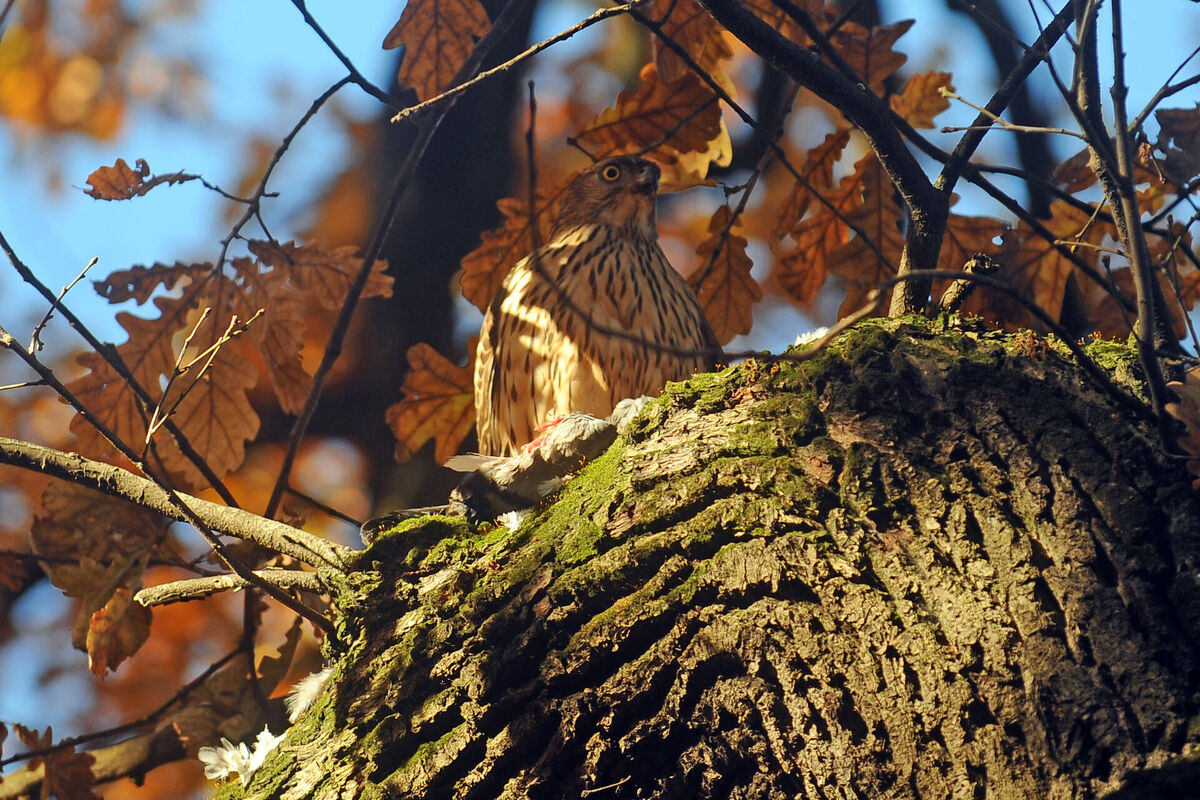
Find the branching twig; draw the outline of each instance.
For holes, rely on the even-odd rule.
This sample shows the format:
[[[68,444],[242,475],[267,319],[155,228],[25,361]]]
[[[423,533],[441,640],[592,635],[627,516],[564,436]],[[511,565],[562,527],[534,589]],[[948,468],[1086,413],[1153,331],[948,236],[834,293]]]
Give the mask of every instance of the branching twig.
[[[308,10],[304,0],[292,0],[293,4],[300,12],[305,21],[349,72],[347,79],[356,84],[366,92],[386,105],[395,108],[401,108],[403,103],[385,91],[377,87],[366,78],[343,53],[317,22]]]
[[[0,759],[0,767],[21,761],[44,756],[90,742],[113,737],[157,723],[173,707],[178,704],[216,672],[244,652],[240,647],[224,655],[206,668],[196,677],[180,688],[172,697],[153,711],[139,719],[99,731],[62,739],[50,746],[27,751]]]
[[[120,453],[142,469],[150,479],[147,483],[161,494],[162,514],[191,523],[212,548],[215,555],[230,569],[252,583],[256,581],[251,571],[231,552],[226,548],[204,519],[199,516],[182,494],[174,490],[165,478],[139,460],[138,454],[125,443],[65,386],[57,378],[51,370],[17,344],[13,337],[0,327],[0,346],[15,353],[82,416],[100,432]],[[318,612],[275,587],[265,585],[260,588],[279,602],[312,622],[332,637],[334,633],[333,624]],[[47,474],[52,474],[47,463],[23,460],[10,463]],[[0,437],[0,444],[17,445],[19,455],[27,455],[34,445],[19,448],[22,443]],[[134,495],[126,498],[144,507],[149,507],[147,497],[143,495]],[[247,513],[234,508],[216,506],[243,515]],[[38,448],[48,455],[58,452],[45,448]],[[75,456],[77,469],[85,459]],[[66,479],[82,482],[69,474]],[[115,477],[118,472],[107,472],[110,478]],[[130,473],[119,471],[132,478],[137,478]],[[152,493],[147,486],[143,494]],[[326,547],[323,552],[334,552]],[[89,462],[89,467],[99,462]]]
[[[807,189],[812,197],[852,231],[890,271],[895,272],[896,267],[873,239],[856,223],[845,216],[824,194],[811,184],[801,171],[792,164],[786,152],[779,144],[777,135],[762,125],[727,93],[723,86],[698,64],[687,51],[663,31],[661,25],[636,9],[630,9],[629,15],[649,30],[716,94],[718,98],[755,132],[769,150],[774,152],[779,161],[800,185]],[[836,22],[831,31],[839,27]]]
[[[838,109],[865,134],[889,179],[905,203],[909,218],[898,274],[935,264],[942,243],[948,211],[948,198],[934,187],[892,123],[889,106],[869,89],[851,80],[835,68],[823,61],[818,51],[802,48],[781,35],[741,3],[733,0],[698,0],[717,21],[770,63]],[[892,304],[893,313],[907,313],[924,308],[925,298],[915,296],[911,287],[897,292]]]
[[[98,257],[92,257],[82,270],[70,283],[63,287],[50,306],[42,319],[35,327],[31,336],[30,344],[28,349],[31,354],[43,349],[43,344],[40,340],[40,335],[53,316],[54,311],[60,304],[65,296],[86,274],[98,261]]]
[[[85,341],[106,362],[131,390],[145,409],[152,408],[156,402],[128,367],[114,346],[99,341],[85,324],[58,298],[47,287],[17,255],[1,231],[0,234],[0,247],[20,277],[46,299],[52,306],[56,305],[66,321]],[[173,422],[168,421],[165,427],[183,456],[202,474],[209,484],[228,505],[237,506],[236,500],[212,469]]]

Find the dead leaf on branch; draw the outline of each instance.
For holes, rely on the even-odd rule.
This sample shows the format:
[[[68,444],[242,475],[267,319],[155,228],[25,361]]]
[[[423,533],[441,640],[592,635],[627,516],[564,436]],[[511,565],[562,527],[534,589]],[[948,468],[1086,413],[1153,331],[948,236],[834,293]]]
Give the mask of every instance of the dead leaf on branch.
[[[779,240],[793,231],[812,205],[815,193],[823,195],[831,188],[834,163],[839,162],[850,135],[850,128],[839,128],[826,136],[823,142],[808,152],[803,166],[798,171],[802,179],[795,179],[787,198],[781,206],[772,231],[775,240]]]
[[[191,316],[203,298],[222,304],[198,330],[192,345],[200,352],[219,338],[233,313],[243,320],[253,314],[242,293],[222,279],[190,284],[180,297],[157,297],[154,301],[162,313],[155,319],[145,319],[126,313],[117,314],[118,323],[130,334],[127,342],[116,349],[143,389],[159,393],[158,406],[172,412],[172,421],[216,473],[223,476],[242,462],[245,442],[257,433],[259,421],[248,400],[247,391],[256,384],[258,370],[224,346],[216,352],[207,380],[193,384],[174,382],[165,397],[158,387],[173,375],[177,358],[173,342],[176,336],[196,327]],[[68,386],[124,443],[138,450],[146,440],[149,415],[125,380],[96,353],[81,353],[76,360],[91,371]],[[167,470],[189,487],[204,486],[203,477],[168,436],[157,437],[157,452]],[[88,423],[77,415],[70,427],[77,434],[80,452],[106,461],[115,458],[112,446]],[[211,290],[223,284],[224,294],[213,298],[201,290]]]
[[[142,159],[136,160],[137,170],[131,169],[124,159],[118,158],[112,167],[100,167],[88,176],[87,182],[90,187],[85,193],[97,199],[110,200],[128,199],[136,196],[150,172],[147,162]]]
[[[118,159],[112,167],[100,167],[88,176],[87,183],[92,188],[83,190],[85,194],[97,199],[110,201],[125,200],[144,195],[157,186],[164,184],[177,184],[199,179],[198,175],[187,174],[180,172],[150,177],[150,168],[145,160],[138,158],[135,163],[136,169],[130,168],[124,159]]]
[[[91,615],[86,637],[86,647],[88,654],[90,671],[98,677],[102,677],[136,652],[149,636],[151,611],[133,600],[133,592],[128,588],[119,586],[105,605]]]
[[[1164,154],[1165,169],[1176,186],[1184,186],[1194,177],[1200,174],[1200,102],[1193,109],[1160,109],[1155,112],[1155,116],[1160,126],[1160,133],[1155,147]]]
[[[576,140],[598,158],[627,153],[641,153],[663,167],[663,184],[678,184],[676,177],[681,155],[689,153],[712,153],[715,158],[723,158],[731,149],[723,146],[713,147],[713,141],[729,135],[721,123],[720,107],[715,93],[691,72],[670,84],[661,78],[654,64],[650,62],[641,71],[641,83],[635,92],[621,91],[614,106],[603,111],[577,135]],[[700,166],[692,163],[687,171],[694,171]],[[701,177],[708,172],[706,163]]]
[[[124,593],[129,599],[140,586],[145,569],[151,558],[171,559],[174,555],[168,539],[170,520],[127,502],[65,481],[53,481],[42,496],[45,514],[35,518],[30,535],[35,553],[46,559],[45,568],[54,585],[81,602],[72,630],[72,641],[76,647],[87,650],[94,673],[101,676],[137,650],[148,636],[150,617],[147,608],[130,608],[127,602],[113,599]],[[101,627],[94,632],[96,620],[101,620]]]
[[[905,242],[900,226],[904,214],[895,198],[893,185],[887,177],[877,157],[871,154],[856,163],[854,176],[862,202],[845,214],[848,222],[853,223],[861,233],[828,255],[828,270],[846,280],[846,296],[839,309],[839,319],[867,305],[869,293],[895,274]],[[879,313],[886,313],[886,296]]]
[[[396,457],[398,461],[405,461],[431,439],[437,439],[435,458],[440,464],[454,455],[474,424],[474,391],[473,378],[475,354],[478,337],[473,337],[468,344],[469,359],[465,366],[456,366],[426,343],[418,343],[408,349],[409,370],[402,385],[403,399],[389,408],[386,413],[387,423],[397,438]]]
[[[345,301],[351,285],[363,263],[355,254],[359,248],[353,245],[330,248],[311,242],[300,245],[290,242],[281,243],[253,240],[247,245],[265,266],[286,271],[286,278],[302,291],[316,299],[329,309],[339,309]],[[386,274],[387,262],[377,258],[362,294],[363,298],[391,296],[393,278]]]
[[[486,33],[490,25],[486,12],[478,0],[409,0],[397,22],[384,39],[383,48],[390,49],[403,45],[406,49],[398,77],[399,83],[415,90],[420,100],[425,100],[448,88],[451,80],[466,61],[476,41]]]
[[[42,797],[53,797],[59,800],[100,800],[91,790],[96,780],[91,770],[95,758],[89,753],[76,753],[72,746],[58,748],[49,753],[28,759],[28,769],[33,770],[43,767]],[[48,726],[44,734],[15,723],[13,728],[21,742],[30,750],[44,750],[54,747],[52,728]]]
[[[645,6],[645,15],[661,25],[663,34],[684,49],[696,64],[716,80],[728,91],[734,87],[721,66],[721,62],[732,58],[733,52],[723,35],[723,28],[694,0],[653,0]],[[689,73],[690,68],[676,52],[664,44],[661,37],[652,37],[654,62],[662,79],[669,83],[682,78]]]
[[[697,253],[701,260],[701,266],[689,280],[696,292],[697,298],[720,343],[725,344],[736,335],[747,333],[752,325],[752,306],[762,298],[762,289],[751,275],[752,261],[746,253],[747,239],[732,232],[730,224],[731,212],[727,206],[720,206],[709,222],[710,237],[698,246]]]
[[[148,301],[159,284],[166,290],[172,290],[180,280],[202,278],[213,270],[211,264],[188,264],[177,262],[171,265],[158,263],[148,266],[137,265],[125,270],[116,270],[102,280],[93,281],[93,285],[97,293],[113,304],[120,303],[133,299],[140,305]]]
[[[940,92],[943,88],[954,92],[954,87],[950,82],[952,73],[932,71],[914,75],[900,94],[891,96],[890,101],[891,109],[917,129],[931,129],[935,127],[934,118],[949,107],[951,101]]]
[[[775,247],[777,259],[774,275],[782,287],[800,303],[810,303],[828,276],[831,257],[850,241],[850,228],[846,221],[847,215],[861,203],[860,177],[857,171],[842,178],[837,187],[821,193],[827,202],[815,207],[813,211],[788,233],[797,246],[787,252]]]
[[[870,89],[878,95],[883,95],[884,81],[907,62],[907,56],[892,49],[896,41],[911,28],[916,20],[903,20],[892,24],[873,27],[869,29],[852,22],[846,22],[832,37],[833,43],[844,59]]]

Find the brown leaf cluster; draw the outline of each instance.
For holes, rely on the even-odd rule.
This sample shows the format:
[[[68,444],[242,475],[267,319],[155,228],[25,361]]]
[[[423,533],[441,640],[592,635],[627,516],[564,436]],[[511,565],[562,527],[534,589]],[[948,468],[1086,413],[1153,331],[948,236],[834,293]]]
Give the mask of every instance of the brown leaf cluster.
[[[455,365],[427,344],[419,343],[410,348],[407,354],[409,368],[402,387],[403,399],[387,409],[387,423],[397,437],[396,458],[401,461],[406,460],[432,438],[437,440],[435,459],[441,464],[453,455],[471,431],[475,421],[473,371],[478,337],[473,337],[467,347],[469,357],[466,366]]]
[[[67,594],[80,600],[72,631],[73,645],[88,652],[90,670],[101,677],[138,649],[149,634],[150,610],[131,602],[151,559],[174,560],[175,556],[169,538],[169,521],[124,501],[62,481],[54,481],[42,497],[43,513],[34,520],[31,535],[34,551],[45,560],[45,568],[53,583]]]
[[[146,318],[127,313],[118,314],[118,321],[128,334],[127,342],[115,349],[126,369],[155,402],[148,408],[120,371],[98,353],[83,353],[77,360],[89,371],[69,387],[117,437],[133,446],[144,448],[153,465],[164,469],[188,487],[205,486],[201,471],[157,422],[168,417],[198,455],[220,477],[242,463],[246,442],[257,434],[259,421],[247,395],[260,379],[255,363],[262,363],[281,407],[292,414],[302,406],[311,381],[301,359],[306,321],[304,298],[309,297],[330,309],[339,307],[361,263],[350,247],[329,250],[313,244],[250,242],[250,251],[256,258],[234,258],[225,271],[206,263],[165,265],[117,271],[97,285],[98,292],[115,302],[131,297],[144,300],[159,286],[176,288],[171,295],[153,298],[159,316]],[[104,436],[81,416],[71,422],[82,453],[107,460],[116,455]],[[366,296],[389,294],[391,279],[381,275],[386,265],[378,262],[366,287]]]
[[[728,142],[728,133],[723,126],[717,94],[690,71],[670,83],[661,77],[654,63],[649,63],[642,69],[638,89],[620,93],[614,106],[603,111],[577,135],[576,140],[598,159],[625,153],[638,153],[659,163],[663,170],[662,183],[667,186],[693,185],[704,178],[711,163],[727,164],[732,154]]]
[[[397,22],[384,39],[383,48],[388,49],[402,46],[406,48],[398,77],[399,83],[416,91],[419,99],[425,100],[448,88],[451,80],[466,61],[475,43],[487,30],[490,24],[485,10],[478,0],[409,0]]]

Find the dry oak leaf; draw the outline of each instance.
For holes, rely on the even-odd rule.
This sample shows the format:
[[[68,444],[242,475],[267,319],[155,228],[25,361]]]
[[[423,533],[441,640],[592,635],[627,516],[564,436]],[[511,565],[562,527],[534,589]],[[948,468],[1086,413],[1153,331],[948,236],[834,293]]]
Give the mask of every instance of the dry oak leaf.
[[[1004,243],[997,259],[1001,264],[1001,271],[994,277],[1009,283],[1038,305],[1056,321],[1060,318],[1068,281],[1075,269],[1074,264],[1051,243],[1023,222],[1004,234]],[[1069,248],[1073,242],[1094,246],[1102,244],[1106,236],[1117,238],[1112,224],[1093,218],[1089,213],[1063,201],[1055,201],[1051,206],[1052,218],[1043,222],[1055,238]],[[968,310],[987,313],[1010,327],[1029,327],[1037,324],[1030,314],[1017,303],[997,293],[976,292],[964,306]],[[1076,250],[1088,261],[1096,262],[1093,246]]]
[[[1200,102],[1193,109],[1159,109],[1154,113],[1160,126],[1160,133],[1155,147],[1164,154],[1166,171],[1177,186],[1183,186],[1193,177],[1200,174]]]
[[[253,259],[239,258],[231,262],[243,291],[244,305],[235,312],[244,320],[258,309],[264,309],[264,315],[247,333],[245,337],[228,344],[235,352],[249,358],[256,354],[244,352],[255,347],[270,377],[272,386],[284,413],[299,413],[311,388],[311,377],[303,366],[302,353],[306,323],[306,310],[302,293],[291,281],[287,270],[279,268],[264,271]]]
[[[430,439],[437,439],[435,457],[438,463],[443,463],[455,453],[474,425],[474,395],[473,378],[475,354],[478,337],[472,337],[466,348],[470,356],[465,366],[456,366],[426,343],[418,343],[408,349],[409,370],[402,385],[403,399],[387,409],[386,420],[397,439],[396,458],[399,462],[408,459]]]
[[[683,48],[696,64],[716,80],[728,91],[733,88],[732,82],[722,69],[720,62],[732,58],[734,52],[724,38],[721,26],[694,0],[653,0],[645,6],[645,14],[660,25],[663,36],[653,36],[653,57],[661,78],[669,83],[684,77],[691,69],[676,52],[664,44],[663,39],[668,38]]]
[[[783,252],[776,248],[777,261],[774,275],[784,290],[801,303],[810,303],[815,297],[817,292],[827,279],[831,256],[849,242],[850,228],[846,221],[848,214],[860,204],[860,173],[856,172],[843,177],[837,188],[821,193],[826,200],[788,233],[797,245],[791,251]]]
[[[46,798],[53,797],[59,800],[100,800],[91,790],[96,780],[91,770],[95,757],[89,753],[75,753],[72,745],[53,749],[48,753],[30,758],[27,765],[29,770],[36,770],[41,766],[44,777],[41,796]],[[53,748],[54,742],[52,728],[48,726],[44,734],[15,723],[13,728],[21,742],[30,750],[45,750]]]
[[[841,157],[850,135],[850,129],[844,126],[827,135],[822,143],[808,151],[804,164],[798,171],[800,178],[795,180],[787,197],[781,206],[772,231],[773,238],[777,241],[794,231],[811,206],[815,194],[824,194],[832,185],[833,166]]]
[[[92,614],[86,637],[86,645],[90,671],[100,677],[115,669],[121,662],[135,653],[147,639],[150,631],[151,611],[133,600],[133,592],[128,588],[119,586],[105,605]]]
[[[137,169],[131,169],[124,159],[118,158],[112,167],[100,167],[88,176],[87,183],[92,188],[85,190],[85,193],[97,199],[108,200],[118,200],[129,199],[138,195],[144,181],[151,173],[146,160],[139,159],[135,162]]]
[[[1179,446],[1191,457],[1187,463],[1189,471],[1196,477],[1192,484],[1194,489],[1200,489],[1200,367],[1194,367],[1186,373],[1184,382],[1175,381],[1168,383],[1168,387],[1173,391],[1180,401],[1166,404],[1165,408],[1170,414],[1180,420],[1185,425],[1185,433],[1177,439]]]
[[[397,22],[384,39],[383,48],[390,49],[404,44],[406,49],[398,76],[400,85],[412,88],[421,100],[425,100],[448,88],[452,79],[466,61],[477,39],[484,36],[490,25],[486,12],[478,0],[409,0]]]
[[[35,553],[47,559],[46,568],[53,584],[69,596],[80,599],[80,605],[72,629],[72,642],[76,647],[87,650],[95,672],[99,675],[133,653],[144,642],[149,629],[150,616],[147,609],[118,610],[121,600],[104,616],[109,632],[123,643],[120,648],[110,650],[110,642],[93,638],[94,615],[111,604],[114,598],[123,591],[128,594],[140,587],[148,559],[157,556],[169,559],[172,553],[167,543],[169,520],[119,499],[63,481],[53,481],[43,494],[44,516],[36,517],[30,532]]]
[[[943,88],[954,92],[954,87],[950,82],[952,75],[948,72],[931,71],[914,75],[901,93],[890,98],[891,109],[917,129],[931,129],[935,127],[934,118],[949,107],[951,101],[940,92]]]
[[[641,71],[641,83],[635,92],[621,91],[614,106],[605,110],[583,129],[576,138],[579,143],[589,148],[597,158],[623,153],[638,152],[668,168],[678,160],[678,154],[709,151],[711,142],[722,135],[720,107],[715,93],[692,73],[670,83],[663,81],[654,64],[649,62]]]
[[[709,222],[710,237],[700,244],[696,252],[702,260],[702,266],[689,280],[696,292],[697,299],[721,344],[725,344],[736,335],[747,333],[752,325],[751,307],[763,297],[762,289],[751,275],[752,261],[746,253],[747,239],[732,232],[731,213],[727,206],[720,206]]]
[[[907,56],[892,49],[896,41],[911,28],[916,20],[904,20],[891,24],[867,29],[853,22],[846,22],[832,37],[833,44],[849,65],[870,89],[879,95],[883,95],[883,82],[907,61]]]
[[[830,272],[844,278],[846,285],[846,296],[839,309],[839,319],[867,305],[869,292],[894,275],[905,241],[900,225],[904,215],[894,196],[893,186],[885,174],[878,160],[872,153],[855,164],[855,174],[862,202],[846,214],[848,222],[853,223],[861,233],[829,255],[828,268]],[[886,301],[880,308],[886,314]],[[876,247],[869,247],[868,238]]]
[[[350,287],[362,266],[363,260],[355,256],[357,248],[352,245],[330,248],[311,242],[300,245],[290,242],[281,243],[253,240],[248,243],[249,250],[265,265],[272,268],[287,270],[287,278],[300,289],[330,309],[340,309],[345,303]],[[363,298],[391,296],[393,278],[385,273],[388,266],[386,260],[376,259],[362,293]]]
[[[212,271],[212,264],[186,264],[181,261],[170,265],[159,263],[148,266],[136,265],[128,269],[114,271],[102,280],[93,281],[93,285],[97,293],[113,304],[120,303],[133,299],[140,305],[148,301],[156,288],[160,285],[167,290],[173,289],[179,281],[185,278],[192,280],[205,276]]]
[[[461,259],[460,285],[463,296],[482,311],[488,308],[511,268],[532,251],[536,243],[544,243],[549,235],[560,199],[568,184],[564,181],[545,194],[539,192],[537,199],[538,209],[534,218],[537,222],[536,233],[531,226],[527,203],[517,198],[503,198],[497,202],[497,207],[504,216],[504,224],[481,235],[481,244]]]
[[[715,186],[715,180],[706,177],[712,166],[727,166],[732,162],[733,150],[732,142],[723,118],[719,123],[720,132],[717,137],[710,141],[706,150],[673,154],[673,158],[666,163],[660,162],[661,173],[658,190],[660,194],[677,191],[702,185]]]
[[[798,44],[806,46],[810,43],[810,39],[803,29],[789,14],[784,5],[776,0],[744,0],[744,5],[755,14],[785,37]],[[829,19],[829,15],[824,6],[823,0],[793,0],[790,7],[807,15],[817,27],[824,29]]]

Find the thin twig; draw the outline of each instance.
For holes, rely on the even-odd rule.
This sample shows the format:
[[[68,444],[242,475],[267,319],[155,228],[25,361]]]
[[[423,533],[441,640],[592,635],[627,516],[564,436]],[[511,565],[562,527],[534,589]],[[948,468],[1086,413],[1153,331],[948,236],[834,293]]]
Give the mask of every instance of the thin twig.
[[[70,283],[63,287],[50,306],[42,319],[35,327],[31,336],[29,352],[33,353],[43,349],[43,344],[40,340],[40,335],[51,319],[55,310],[60,304],[65,296],[86,274],[98,261],[98,257],[92,257],[82,270]]]
[[[792,164],[786,152],[780,145],[775,134],[770,132],[729,95],[716,79],[700,66],[685,49],[662,31],[661,25],[636,9],[630,9],[629,15],[649,30],[716,94],[719,99],[746,123],[768,148],[774,152],[779,161],[798,183],[808,190],[815,200],[822,205],[859,237],[875,256],[894,273],[896,268],[874,240],[858,224],[851,220],[814,186],[807,179],[799,169]]]
[[[211,528],[157,470],[140,460],[139,455],[101,420],[43,364],[34,356],[18,345],[13,337],[0,326],[0,346],[15,353],[84,418],[118,451],[141,469],[149,479],[143,481],[163,493],[163,505],[177,513],[171,515],[193,525],[210,546],[217,558],[230,569],[253,583],[257,580],[236,555],[228,550]],[[262,589],[279,602],[308,619],[335,639],[333,624],[318,612],[275,587],[263,585]],[[31,465],[10,460],[15,466],[23,466],[38,472],[53,474],[48,464],[35,462]],[[6,443],[17,446],[21,454],[29,452],[32,445],[21,447],[21,443],[0,436],[0,445]],[[134,496],[127,499],[145,507],[147,503],[146,498]],[[61,476],[79,484],[79,476],[69,472]],[[134,475],[121,470],[131,479],[137,479]],[[0,455],[7,458],[8,452]]]
[[[357,85],[369,94],[392,108],[401,108],[404,103],[385,91],[377,87],[364,76],[345,55],[316,21],[308,10],[304,0],[292,0],[293,4],[300,12],[305,21],[349,72],[348,79]]]
[[[494,67],[479,73],[470,79],[428,99],[402,109],[391,118],[391,122],[396,123],[409,119],[456,98],[463,93],[498,74],[508,71],[553,45],[572,37],[581,31],[607,18],[627,13],[633,8],[648,0],[633,0],[631,2],[597,10],[583,20],[555,35],[533,45],[521,53]]]

